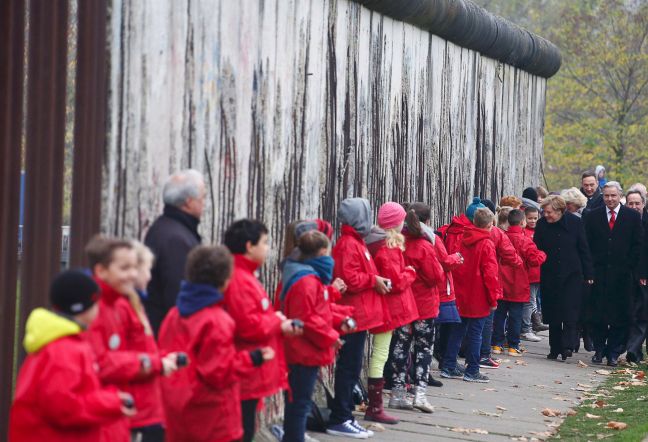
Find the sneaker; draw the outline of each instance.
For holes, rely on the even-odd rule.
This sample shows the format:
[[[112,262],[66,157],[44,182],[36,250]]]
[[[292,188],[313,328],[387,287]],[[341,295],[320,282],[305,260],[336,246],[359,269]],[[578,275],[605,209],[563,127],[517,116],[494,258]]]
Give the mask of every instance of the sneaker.
[[[348,437],[358,439],[366,439],[370,436],[366,431],[362,431],[354,426],[352,420],[348,420],[343,423],[331,426],[327,428],[326,433],[330,435]]]
[[[305,433],[304,438],[304,442],[319,442],[319,440],[311,436],[307,433]]]
[[[491,352],[494,354],[502,354],[503,352],[503,348],[500,346],[492,346],[491,348]]]
[[[444,378],[451,379],[462,379],[464,376],[464,371],[458,367],[457,367],[453,370],[445,369],[441,371],[440,376]]]
[[[511,348],[508,349],[508,355],[511,356],[515,357],[519,357],[523,355],[523,352],[519,349],[511,347]]]
[[[282,426],[278,425],[272,425],[270,430],[273,435],[280,442],[283,440],[284,435],[284,431]]]
[[[496,361],[489,357],[487,358],[481,358],[479,362],[480,368],[491,369],[495,369],[499,368],[500,364]]]
[[[490,382],[489,378],[487,376],[480,374],[482,373],[478,373],[475,375],[471,375],[465,374],[463,378],[464,381],[469,382],[482,383],[486,383]]]
[[[533,342],[539,342],[543,339],[535,334],[536,333],[531,332],[527,332],[529,333],[524,333],[519,336],[523,340]]]
[[[354,419],[352,423],[351,423],[355,428],[368,434],[369,438],[370,437],[374,436],[374,432],[365,428],[364,427],[360,425],[358,421]]]

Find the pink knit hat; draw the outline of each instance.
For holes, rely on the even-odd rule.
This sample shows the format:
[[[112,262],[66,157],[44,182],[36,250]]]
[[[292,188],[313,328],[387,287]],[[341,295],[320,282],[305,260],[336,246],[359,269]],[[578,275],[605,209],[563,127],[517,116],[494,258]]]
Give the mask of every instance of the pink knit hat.
[[[406,216],[406,213],[403,207],[399,204],[395,202],[387,202],[380,207],[378,211],[378,224],[381,228],[386,229],[390,229],[399,226],[404,220]]]

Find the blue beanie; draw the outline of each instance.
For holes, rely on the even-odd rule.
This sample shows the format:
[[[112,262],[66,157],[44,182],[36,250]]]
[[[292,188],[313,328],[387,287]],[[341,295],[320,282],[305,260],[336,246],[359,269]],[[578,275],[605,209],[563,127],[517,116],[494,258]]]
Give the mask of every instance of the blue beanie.
[[[486,208],[486,206],[485,205],[481,203],[481,201],[479,197],[474,197],[472,202],[467,208],[465,212],[465,215],[471,220],[469,221],[473,221],[475,211],[478,209],[482,208]]]

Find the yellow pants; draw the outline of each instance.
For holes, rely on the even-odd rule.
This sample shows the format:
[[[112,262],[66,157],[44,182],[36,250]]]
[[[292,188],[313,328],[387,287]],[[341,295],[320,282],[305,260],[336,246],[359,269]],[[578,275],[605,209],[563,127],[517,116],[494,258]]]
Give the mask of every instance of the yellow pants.
[[[393,331],[390,331],[383,333],[373,335],[373,345],[369,363],[368,376],[370,378],[382,378],[385,364],[388,358],[390,345]]]

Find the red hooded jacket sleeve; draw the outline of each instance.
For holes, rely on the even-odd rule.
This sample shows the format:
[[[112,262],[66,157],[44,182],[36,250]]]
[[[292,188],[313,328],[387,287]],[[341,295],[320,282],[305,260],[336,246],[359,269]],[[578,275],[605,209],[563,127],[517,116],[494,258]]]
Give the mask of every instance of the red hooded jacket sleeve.
[[[392,283],[392,291],[389,293],[394,293],[399,294],[410,287],[416,278],[416,271],[409,268],[404,267],[401,262],[403,259],[401,253],[391,253],[391,250],[384,246],[374,257],[376,263],[376,267],[380,270],[382,277],[389,279]]]
[[[497,259],[503,264],[515,267],[519,267],[523,265],[523,262],[510,240],[502,229],[498,227],[493,227],[491,230],[491,238],[495,246]]]
[[[491,246],[485,241],[482,246],[480,263],[483,280],[489,302],[490,307],[497,307],[497,301],[501,296],[502,290],[498,276],[499,268],[496,258],[496,254],[492,250]]]

